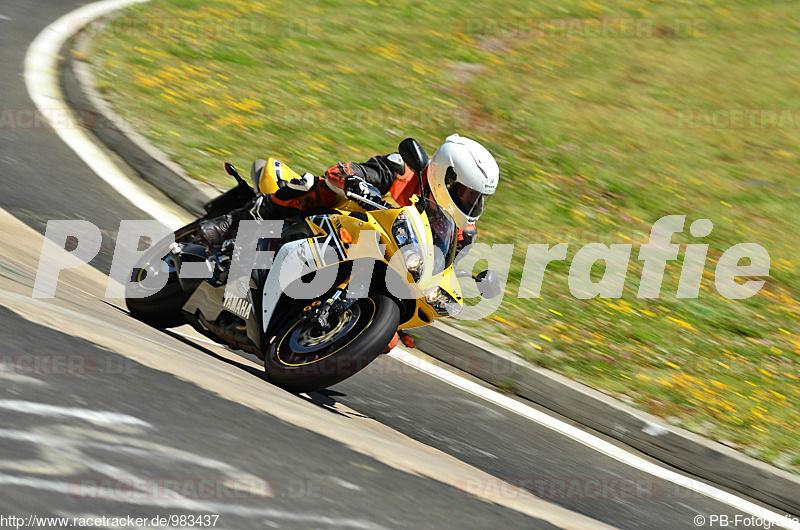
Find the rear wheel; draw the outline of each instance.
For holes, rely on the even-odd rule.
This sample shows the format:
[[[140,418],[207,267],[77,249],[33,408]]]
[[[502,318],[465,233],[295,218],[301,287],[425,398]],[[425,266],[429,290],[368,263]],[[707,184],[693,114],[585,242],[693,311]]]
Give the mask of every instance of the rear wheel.
[[[181,287],[176,269],[169,251],[170,243],[184,239],[195,230],[197,226],[193,223],[175,232],[175,238],[166,238],[151,246],[134,267],[130,284],[126,286],[126,304],[132,317],[154,327],[161,328],[176,327],[187,323],[182,313],[181,309],[190,296]],[[158,284],[158,277],[167,276],[166,284],[160,289],[152,287]]]
[[[273,342],[266,345],[265,368],[268,378],[273,383],[293,392],[306,392],[329,387],[357,373],[377,357],[391,341],[400,322],[400,309],[393,299],[384,295],[371,294],[366,298],[359,299],[347,309],[329,329],[323,330],[310,324],[304,324],[300,317],[302,305],[296,305],[293,311],[296,317],[287,319],[280,327]]]

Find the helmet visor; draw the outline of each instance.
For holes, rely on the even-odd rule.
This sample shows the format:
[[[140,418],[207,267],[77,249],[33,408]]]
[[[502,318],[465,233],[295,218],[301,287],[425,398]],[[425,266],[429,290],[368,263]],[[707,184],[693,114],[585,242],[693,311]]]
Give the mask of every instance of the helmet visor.
[[[487,202],[491,196],[483,194],[456,181],[451,181],[448,187],[448,191],[457,208],[467,217],[479,217],[484,210]]]

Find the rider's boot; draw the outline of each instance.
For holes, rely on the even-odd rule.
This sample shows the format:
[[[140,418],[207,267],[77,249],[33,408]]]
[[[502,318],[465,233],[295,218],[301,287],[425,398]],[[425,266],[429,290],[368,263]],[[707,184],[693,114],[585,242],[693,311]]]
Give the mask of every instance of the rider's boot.
[[[240,221],[245,220],[271,220],[284,219],[296,214],[296,210],[276,204],[271,200],[273,195],[259,195],[244,206],[220,217],[201,221],[197,233],[199,243],[207,247],[210,251],[215,252],[219,251],[225,242],[235,238]]]
[[[216,218],[202,221],[198,230],[198,243],[202,244],[213,252],[219,251],[225,242],[235,237],[240,220],[272,220],[285,219],[297,214],[299,210],[280,204],[276,204],[273,200],[273,196],[284,202],[295,198],[307,192],[313,182],[313,175],[305,174],[300,179],[289,182],[279,182],[279,191],[275,194],[264,195],[259,193],[257,197],[242,207],[227,214]],[[259,183],[267,161],[259,158],[253,164],[251,168],[251,178],[255,190],[260,187]]]
[[[273,194],[260,194],[248,204],[239,209],[217,218],[201,222],[198,232],[198,240],[213,252],[220,250],[225,242],[235,237],[240,220],[278,220],[287,219],[311,208],[319,208],[331,206],[339,200],[337,195],[325,185],[322,178],[309,173],[301,175],[288,170],[277,173],[277,189]],[[255,191],[262,189],[261,181],[268,161],[260,159],[255,161],[251,169],[251,177]]]
[[[240,220],[245,219],[253,219],[249,214],[249,209],[247,206],[239,210],[235,210],[228,214],[212,219],[201,221],[198,228],[197,235],[198,243],[204,245],[213,253],[219,251],[222,247],[224,242],[232,238],[236,232]]]

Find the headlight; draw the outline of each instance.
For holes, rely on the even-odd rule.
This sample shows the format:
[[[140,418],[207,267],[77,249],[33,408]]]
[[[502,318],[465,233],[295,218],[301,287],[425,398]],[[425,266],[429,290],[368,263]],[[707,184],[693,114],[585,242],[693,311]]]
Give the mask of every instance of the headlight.
[[[419,281],[423,271],[424,265],[424,260],[420,245],[414,231],[407,212],[403,211],[398,215],[392,227],[392,234],[400,247],[400,251],[404,259],[404,264],[413,277],[414,281]]]
[[[411,273],[415,281],[418,281],[423,271],[423,258],[416,252],[417,248],[412,248],[403,253],[407,270]]]
[[[392,228],[393,235],[399,246],[402,246],[406,244],[410,241],[417,241],[411,224],[409,220],[409,217],[406,211],[401,211],[400,213],[394,222]]]
[[[455,300],[452,296],[440,287],[437,286],[425,291],[425,298],[428,304],[441,316],[453,316],[461,312],[463,306]]]

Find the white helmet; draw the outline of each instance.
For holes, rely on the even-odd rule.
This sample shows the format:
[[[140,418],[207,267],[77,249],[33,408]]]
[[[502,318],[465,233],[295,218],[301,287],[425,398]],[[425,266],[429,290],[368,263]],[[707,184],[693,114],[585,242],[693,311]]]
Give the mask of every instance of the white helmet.
[[[495,160],[488,150],[473,140],[454,134],[447,137],[444,144],[437,149],[430,161],[427,176],[428,182],[436,202],[451,214],[460,229],[478,220],[484,209],[487,201],[495,192],[499,178],[499,168]]]

